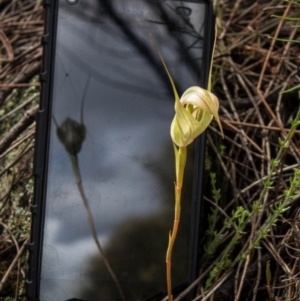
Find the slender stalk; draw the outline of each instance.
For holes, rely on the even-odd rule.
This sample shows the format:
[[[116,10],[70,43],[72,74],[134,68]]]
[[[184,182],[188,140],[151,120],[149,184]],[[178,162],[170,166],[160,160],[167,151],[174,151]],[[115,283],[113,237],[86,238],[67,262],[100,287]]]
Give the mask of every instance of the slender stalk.
[[[176,163],[176,172],[175,195],[175,207],[174,218],[173,229],[171,233],[170,231],[169,238],[169,242],[166,255],[166,267],[167,285],[168,297],[169,301],[173,300],[172,292],[171,269],[171,260],[172,252],[174,244],[177,234],[180,220],[181,204],[181,195],[183,183],[184,169],[185,169],[187,153],[186,147],[181,147],[177,150],[176,146],[174,144]]]
[[[116,286],[123,301],[126,301],[125,295],[117,278],[108,261],[106,257],[103,249],[98,238],[96,229],[95,224],[92,213],[89,206],[88,201],[83,188],[81,175],[80,172],[78,161],[78,157],[76,155],[72,155],[70,154],[71,161],[74,174],[75,174],[77,186],[84,204],[88,217],[88,219],[90,226],[93,238],[98,249],[104,261],[106,267],[114,281]]]
[[[186,147],[188,144],[192,143],[195,138],[203,132],[208,125],[208,117],[207,113],[209,113],[216,118],[223,136],[222,129],[218,115],[218,100],[210,93],[204,93],[200,87],[190,87],[184,94],[186,99],[185,104],[181,104],[174,82],[170,74],[159,49],[153,37],[151,36],[152,40],[168,76],[175,96],[175,108],[176,114],[172,122],[171,129],[171,135],[174,145],[176,168],[175,199],[175,208],[173,228],[169,235],[169,242],[166,255],[166,272],[167,284],[168,300],[173,301],[172,291],[171,272],[171,260],[172,252],[177,233],[180,220],[181,200],[181,194],[183,182],[184,171],[186,163],[187,152]],[[208,92],[211,90],[212,72],[212,61],[211,59],[208,83]],[[194,94],[193,102],[187,100],[187,96],[192,94]],[[190,110],[192,108],[198,111],[195,118]],[[209,110],[203,110],[202,102],[205,107],[209,107]],[[216,43],[216,33],[215,36],[213,51]],[[195,99],[197,99],[197,105],[195,105]],[[187,129],[188,127],[188,131],[183,131]]]

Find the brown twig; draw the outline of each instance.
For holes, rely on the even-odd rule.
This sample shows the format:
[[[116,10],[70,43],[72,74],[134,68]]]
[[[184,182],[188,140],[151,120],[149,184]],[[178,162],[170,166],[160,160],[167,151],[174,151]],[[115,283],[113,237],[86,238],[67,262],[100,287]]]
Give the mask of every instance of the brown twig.
[[[7,149],[16,138],[28,128],[28,126],[32,124],[35,120],[36,113],[38,112],[39,107],[37,104],[35,107],[25,112],[24,117],[13,127],[11,129],[0,142],[0,156]]]
[[[0,283],[0,291],[1,291],[9,276],[16,263],[17,263],[19,259],[23,253],[28,242],[30,237],[28,236],[24,242],[22,246],[19,250],[17,254],[9,267],[2,278],[1,282]]]

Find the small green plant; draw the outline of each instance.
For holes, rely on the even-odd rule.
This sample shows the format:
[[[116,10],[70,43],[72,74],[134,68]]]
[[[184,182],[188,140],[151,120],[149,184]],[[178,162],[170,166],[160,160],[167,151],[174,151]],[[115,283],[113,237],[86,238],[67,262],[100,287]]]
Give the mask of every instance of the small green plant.
[[[208,88],[207,90],[196,86],[188,88],[183,94],[181,98],[179,98],[175,85],[157,45],[153,39],[156,48],[170,81],[175,98],[175,115],[171,125],[171,130],[170,132],[173,143],[175,155],[175,170],[176,174],[175,189],[175,204],[173,228],[169,235],[169,241],[166,256],[166,270],[167,284],[168,300],[173,301],[172,291],[171,270],[171,260],[174,243],[176,239],[180,219],[181,205],[181,194],[183,185],[184,173],[187,155],[187,146],[193,142],[207,128],[214,117],[216,120],[223,134],[221,125],[218,114],[219,104],[217,97],[211,93],[212,61],[209,75]]]
[[[235,233],[223,251],[214,268],[210,272],[205,285],[205,289],[210,288],[213,283],[214,279],[218,276],[220,271],[230,266],[232,263],[229,256],[235,245],[240,242],[241,237],[245,234],[245,228],[256,214],[262,209],[262,203],[267,191],[273,189],[273,185],[272,178],[275,171],[278,167],[283,155],[284,151],[288,147],[297,127],[300,125],[300,109],[299,109],[294,120],[292,122],[290,131],[284,140],[279,140],[279,145],[280,147],[276,157],[272,162],[270,171],[267,177],[263,182],[263,188],[257,201],[253,203],[250,213],[244,207],[237,207],[232,213],[231,217],[225,220],[221,229],[213,233],[214,237],[208,245],[205,251],[204,258],[208,258],[214,254],[226,230],[234,228]],[[293,200],[300,186],[300,170],[295,169],[293,177],[290,180],[290,188],[285,192],[284,199],[272,209],[272,213],[264,224],[260,229],[258,233],[253,239],[249,248],[238,257],[235,261],[244,260],[251,251],[255,248],[259,248],[261,240],[268,236],[271,229],[276,223],[281,215],[288,210],[290,201]]]

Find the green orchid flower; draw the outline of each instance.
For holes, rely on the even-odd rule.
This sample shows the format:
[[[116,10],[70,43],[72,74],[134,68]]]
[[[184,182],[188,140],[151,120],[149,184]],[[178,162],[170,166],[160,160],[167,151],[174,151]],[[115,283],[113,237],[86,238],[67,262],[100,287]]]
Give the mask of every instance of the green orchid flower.
[[[171,125],[171,136],[174,143],[179,147],[184,147],[190,144],[207,128],[214,116],[223,134],[223,132],[218,114],[219,106],[219,102],[216,96],[207,90],[196,86],[191,87],[186,90],[180,99],[179,98],[172,80],[171,81],[175,96],[175,115]]]
[[[169,235],[169,241],[166,256],[166,277],[167,283],[168,301],[173,301],[172,291],[171,270],[171,262],[172,252],[176,238],[180,221],[181,203],[181,196],[183,184],[184,173],[187,155],[187,146],[193,142],[207,128],[214,117],[219,125],[223,137],[224,137],[218,113],[219,107],[219,102],[217,97],[210,92],[211,88],[212,60],[209,75],[209,82],[208,89],[206,90],[200,87],[194,86],[187,89],[179,99],[179,97],[173,80],[156,43],[153,37],[151,37],[171,83],[175,99],[175,115],[171,125],[170,133],[174,144],[176,173],[175,190],[175,204],[173,228]]]
[[[219,107],[219,103],[218,99],[214,94],[210,92],[210,84],[207,90],[197,86],[193,86],[187,89],[183,94],[181,98],[179,98],[174,82],[157,45],[152,36],[151,37],[171,83],[175,99],[175,115],[171,125],[171,137],[174,143],[179,147],[185,147],[190,144],[207,128],[214,116],[219,126],[223,137],[224,137],[223,132],[218,113]],[[211,82],[211,72],[210,70],[209,78],[209,82]]]

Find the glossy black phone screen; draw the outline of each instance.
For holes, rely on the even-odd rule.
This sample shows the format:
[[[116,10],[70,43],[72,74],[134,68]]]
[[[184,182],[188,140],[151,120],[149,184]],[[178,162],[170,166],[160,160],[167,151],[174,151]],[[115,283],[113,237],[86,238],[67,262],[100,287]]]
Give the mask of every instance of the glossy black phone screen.
[[[42,301],[62,301],[74,298],[89,300],[121,300],[120,294],[96,246],[82,193],[84,193],[96,230],[98,239],[128,301],[133,300],[146,300],[166,291],[165,254],[168,242],[168,234],[173,225],[174,189],[175,172],[173,147],[170,136],[170,125],[174,115],[174,98],[172,89],[150,35],[154,38],[160,49],[180,95],[190,86],[199,85],[201,79],[205,8],[205,3],[194,1],[166,1],[80,0],[73,6],[63,0],[59,2],[54,59],[54,66],[46,198],[40,286],[39,294]],[[182,202],[182,217],[173,257],[173,284],[175,288],[188,282],[191,266],[189,259],[191,239],[192,201],[194,158],[193,147],[189,147],[189,157],[184,185],[185,189]]]

